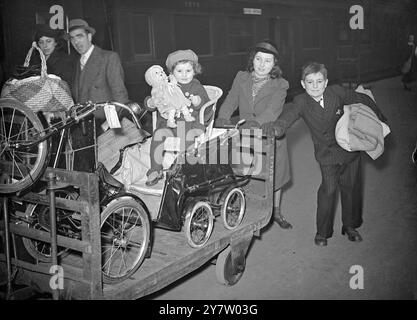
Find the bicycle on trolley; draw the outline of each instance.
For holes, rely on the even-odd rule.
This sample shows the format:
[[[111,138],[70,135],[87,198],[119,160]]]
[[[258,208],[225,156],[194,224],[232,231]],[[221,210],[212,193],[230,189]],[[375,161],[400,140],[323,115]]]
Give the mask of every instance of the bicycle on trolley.
[[[152,226],[159,227],[175,231],[184,231],[188,243],[191,247],[200,248],[209,240],[216,216],[221,216],[225,227],[231,231],[239,225],[245,212],[245,195],[242,187],[249,182],[251,171],[237,168],[230,164],[212,164],[202,161],[196,165],[179,160],[191,155],[200,159],[218,149],[233,144],[233,139],[239,136],[237,128],[225,131],[213,139],[208,139],[180,154],[166,172],[166,176],[159,196],[160,200],[156,215],[152,214],[150,205],[142,199],[143,192],[136,189],[129,189],[111,175],[103,164],[98,163],[96,171],[99,177],[100,191],[100,229],[103,282],[110,284],[120,282],[135,274],[145,258],[151,256],[152,238]],[[96,109],[112,105],[125,110],[137,128],[141,129],[140,117],[143,111],[138,104],[127,105],[115,102],[75,104],[67,113],[65,119],[49,126],[41,114],[37,114],[24,105],[13,99],[0,99],[0,194],[7,196],[24,192],[34,186],[44,173],[51,157],[50,142],[52,136],[57,135],[64,137],[65,130],[93,113]],[[31,228],[47,231],[50,229],[48,207],[36,204],[27,204],[24,215],[15,215],[12,217]],[[80,216],[75,212],[67,210],[56,210],[58,235],[80,239],[81,234]],[[50,244],[25,237],[23,241],[28,252],[37,260],[48,262],[51,258]],[[78,196],[77,190],[73,188],[56,189],[56,196],[76,200]],[[138,139],[138,146],[146,144],[150,135],[142,129],[143,134]],[[63,256],[68,252],[68,248],[58,248],[58,254]],[[254,169],[253,158],[248,167]],[[61,153],[61,142],[56,157]]]

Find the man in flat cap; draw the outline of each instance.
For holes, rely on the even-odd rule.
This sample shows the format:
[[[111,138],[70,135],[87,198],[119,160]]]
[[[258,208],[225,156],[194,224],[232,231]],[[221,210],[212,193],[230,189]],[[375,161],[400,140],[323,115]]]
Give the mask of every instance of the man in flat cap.
[[[81,55],[77,65],[73,92],[75,101],[81,103],[86,101],[101,102],[110,100],[124,103],[128,103],[128,94],[124,82],[124,72],[120,60],[119,55],[115,52],[102,49],[92,43],[92,39],[95,33],[95,29],[89,26],[87,22],[81,19],[74,19],[69,21],[69,33],[71,42],[76,51]],[[98,110],[96,114],[96,120],[102,123],[105,119],[103,110]]]
[[[74,100],[77,104],[89,101],[96,102],[114,101],[124,103],[128,103],[128,93],[124,83],[124,73],[119,56],[116,52],[105,50],[100,48],[92,43],[92,39],[96,31],[84,19],[72,19],[69,23],[69,37],[72,45],[80,55],[76,67],[72,90]],[[104,110],[100,109],[94,112],[96,137],[106,129]],[[84,138],[74,131],[72,135],[73,139],[78,140],[85,140],[78,146],[80,149],[88,147],[82,144],[94,144],[94,137],[88,134],[91,137],[85,137],[86,126],[83,131]],[[87,162],[83,171],[92,171],[94,166],[93,160]],[[92,121],[90,118],[87,129],[92,130],[90,124]],[[84,158],[79,160],[84,162],[85,156]],[[76,144],[81,141],[75,141]]]

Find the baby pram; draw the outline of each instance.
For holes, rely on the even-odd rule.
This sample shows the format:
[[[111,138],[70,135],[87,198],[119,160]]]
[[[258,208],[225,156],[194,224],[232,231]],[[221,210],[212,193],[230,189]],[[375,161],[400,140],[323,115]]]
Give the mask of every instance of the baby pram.
[[[245,211],[245,195],[242,187],[248,183],[251,175],[256,169],[253,146],[249,140],[243,143],[238,128],[232,129],[213,129],[210,137],[201,139],[197,144],[178,154],[172,164],[165,164],[165,178],[152,187],[145,186],[146,172],[150,165],[149,156],[150,140],[122,149],[125,154],[122,166],[114,173],[114,177],[124,184],[126,191],[132,193],[142,200],[155,226],[174,231],[183,230],[189,245],[196,248],[201,247],[209,240],[214,224],[215,217],[221,216],[224,227],[231,230],[236,228],[242,221]]]

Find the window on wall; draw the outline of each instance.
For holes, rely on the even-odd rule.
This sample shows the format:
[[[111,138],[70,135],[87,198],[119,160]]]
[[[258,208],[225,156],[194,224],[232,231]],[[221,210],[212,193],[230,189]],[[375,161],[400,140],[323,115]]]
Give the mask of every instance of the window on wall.
[[[228,33],[229,53],[246,53],[248,48],[253,45],[254,39],[254,18],[233,17],[229,17],[228,22]]]
[[[371,25],[370,23],[371,19],[369,14],[365,14],[364,18],[364,22],[363,29],[358,29],[354,31],[358,32],[360,36],[359,37],[361,43],[364,44],[369,44],[371,40]]]
[[[134,13],[130,15],[130,31],[132,43],[133,57],[134,55],[135,60],[139,60],[143,59],[150,58],[154,55],[154,52],[152,44],[153,42],[152,21],[150,15]]]
[[[320,33],[321,35],[320,28],[320,20],[316,20],[306,19],[301,23],[303,23],[302,30],[302,44],[303,48],[320,48]]]
[[[349,44],[351,41],[351,37],[349,25],[344,21],[339,21],[337,24],[337,40],[339,44]]]
[[[176,49],[185,49],[189,48],[196,52],[197,55],[212,55],[211,26],[211,22],[210,17],[206,16],[184,15],[174,15],[174,29],[175,45]]]
[[[290,45],[290,21],[287,19],[285,19],[280,21],[280,35],[281,43],[286,46]]]
[[[370,42],[371,29],[370,24],[365,24],[363,30],[356,30],[360,33],[360,37],[361,43],[365,44],[369,44]],[[366,19],[365,21],[367,21]]]

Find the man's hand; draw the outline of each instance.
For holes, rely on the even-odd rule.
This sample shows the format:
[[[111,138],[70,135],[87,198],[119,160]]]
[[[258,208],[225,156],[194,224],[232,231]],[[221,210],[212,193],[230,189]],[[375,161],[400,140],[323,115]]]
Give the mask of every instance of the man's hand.
[[[221,128],[226,126],[227,125],[231,125],[231,124],[230,120],[222,118],[217,118],[215,121],[215,122],[214,126],[217,127]]]
[[[283,136],[285,132],[284,132],[283,128],[279,127],[275,122],[267,122],[269,123],[264,123],[261,127],[262,130],[264,135],[270,136],[274,136],[278,137],[278,138]]]

